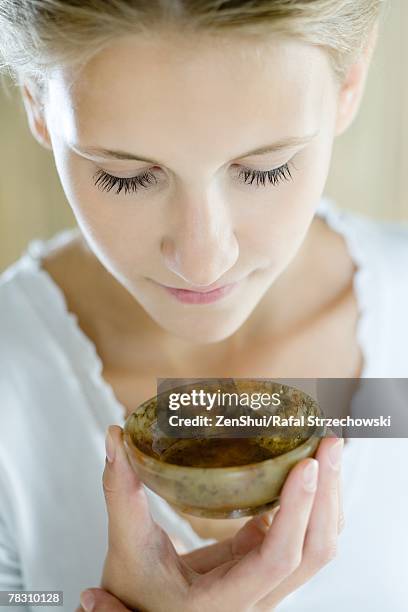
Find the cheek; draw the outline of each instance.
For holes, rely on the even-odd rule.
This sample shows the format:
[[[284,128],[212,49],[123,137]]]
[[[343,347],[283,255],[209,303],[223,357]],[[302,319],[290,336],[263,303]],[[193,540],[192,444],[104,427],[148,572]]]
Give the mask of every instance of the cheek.
[[[302,228],[306,228],[313,218],[323,193],[327,178],[330,162],[332,147],[332,139],[327,137],[318,141],[306,150],[304,150],[294,162],[293,181],[290,188],[288,199],[281,207],[282,215],[281,219],[283,226],[290,228],[287,238],[290,242],[290,232],[297,236],[303,232]]]
[[[278,186],[265,188],[263,193],[260,188],[242,203],[241,211],[245,209],[243,205],[250,206],[251,213],[243,216],[240,225],[240,232],[243,242],[251,253],[255,253],[260,261],[264,260],[274,267],[280,267],[287,263],[299,248],[305,237],[316,210],[326,182],[330,159],[331,147],[331,140],[319,142],[297,156],[291,166],[292,180],[282,183]]]
[[[96,171],[94,164],[79,160],[73,155],[62,154],[56,157],[56,163],[63,188],[77,222],[96,255],[111,272],[114,268],[126,272],[134,272],[154,259],[154,250],[160,247],[160,229],[154,213],[154,203],[147,199],[139,198],[135,194],[115,195],[115,187],[109,192],[99,190],[94,183],[93,175]]]

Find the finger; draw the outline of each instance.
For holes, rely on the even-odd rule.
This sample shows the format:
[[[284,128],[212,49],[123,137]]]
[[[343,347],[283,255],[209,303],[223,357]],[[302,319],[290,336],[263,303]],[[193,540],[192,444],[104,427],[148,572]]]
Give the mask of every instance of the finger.
[[[291,471],[280,494],[280,507],[270,527],[261,544],[255,548],[228,570],[219,582],[219,595],[222,599],[234,601],[241,606],[251,606],[279,584],[288,575],[294,571],[301,561],[301,555],[305,534],[311,511],[317,484],[318,462],[311,458],[300,461]]]
[[[245,523],[233,537],[195,550],[187,554],[180,556],[191,568],[200,573],[205,573],[227,562],[239,559],[262,542],[269,527],[272,521],[273,514],[276,513],[277,507],[273,510],[257,515]]]
[[[82,608],[79,609],[85,612],[129,612],[129,609],[123,605],[121,601],[103,589],[93,588],[82,592],[80,599]]]
[[[320,472],[319,485],[316,493],[315,500],[306,536],[303,557],[303,562],[307,575],[311,576],[336,555],[339,517],[339,483],[342,452],[344,443],[343,439],[335,439],[331,438],[322,441],[316,455],[320,465]]]
[[[181,555],[181,558],[190,568],[199,573],[205,573],[232,559],[231,542],[233,538],[228,538],[228,539],[194,550],[189,553]]]
[[[257,545],[260,545],[263,541],[265,536],[269,529],[280,506],[278,502],[271,510],[255,516],[242,527],[232,540],[232,552],[233,558],[239,558],[245,555]]]
[[[150,513],[148,499],[142,483],[137,474],[130,464],[123,440],[123,429],[117,425],[110,425],[106,439],[106,449],[107,455],[102,480],[103,489],[108,517],[108,550],[111,564],[114,559],[123,562],[127,559],[144,558],[146,562],[148,557],[152,561],[159,557],[164,547],[174,552],[174,548],[165,532],[154,522]]]
[[[122,551],[126,550],[129,546],[142,545],[148,541],[152,544],[152,538],[158,529],[150,514],[147,497],[141,482],[128,460],[122,437],[122,428],[116,425],[109,426],[106,444],[108,454],[112,456],[113,461],[106,460],[102,481],[108,516],[108,533],[109,549],[114,549]]]
[[[336,553],[340,510],[339,490],[340,486],[340,464],[343,439],[330,438],[322,440],[315,457],[319,462],[319,478],[312,511],[306,534],[301,563],[294,573],[289,576],[272,592],[258,603],[266,608],[271,607],[276,607],[286,596],[308,580],[334,557]],[[337,454],[337,463],[333,464],[331,458],[332,448],[333,454]]]
[[[345,520],[343,504],[343,495],[342,474],[340,468],[338,478],[338,505],[339,509],[337,530],[339,535],[343,531],[345,524]]]

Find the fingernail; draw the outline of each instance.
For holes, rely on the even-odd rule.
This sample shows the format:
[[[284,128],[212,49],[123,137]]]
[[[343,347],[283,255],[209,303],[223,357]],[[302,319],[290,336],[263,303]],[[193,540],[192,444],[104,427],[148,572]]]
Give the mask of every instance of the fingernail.
[[[109,462],[112,463],[114,459],[115,453],[114,441],[113,440],[108,430],[106,437],[105,443],[106,451],[106,456]]]
[[[344,440],[343,439],[339,439],[329,450],[329,456],[330,462],[333,468],[334,469],[338,469],[340,466],[343,448],[344,444]]]
[[[307,465],[304,469],[303,474],[303,478],[305,489],[310,492],[312,492],[316,489],[317,485],[318,467],[318,462],[314,459],[309,460]]]
[[[84,590],[80,595],[80,601],[81,605],[85,611],[86,612],[91,612],[94,608],[95,599],[93,593],[88,590]]]

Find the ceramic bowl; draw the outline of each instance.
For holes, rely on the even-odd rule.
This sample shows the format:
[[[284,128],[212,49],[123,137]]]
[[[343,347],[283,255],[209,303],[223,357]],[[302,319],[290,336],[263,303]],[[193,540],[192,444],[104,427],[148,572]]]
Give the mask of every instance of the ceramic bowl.
[[[290,434],[287,428],[274,429],[270,435],[259,435],[248,438],[221,439],[210,436],[196,440],[168,437],[161,433],[157,426],[157,399],[161,394],[142,403],[126,420],[124,427],[124,443],[130,463],[144,484],[180,511],[203,517],[216,518],[234,518],[253,515],[266,511],[278,504],[280,491],[291,468],[301,460],[314,455],[321,439],[326,433],[325,425],[290,427]],[[284,417],[304,415],[306,423],[309,415],[324,417],[316,401],[303,391],[268,379],[232,379],[235,387],[239,393],[273,393],[279,391],[283,400],[278,412]],[[176,390],[191,390],[190,384]],[[187,466],[185,456],[194,457]],[[194,442],[196,453],[188,452]],[[214,383],[209,383],[208,389],[214,388]],[[276,415],[276,408],[270,408]],[[220,455],[224,460],[220,464]]]

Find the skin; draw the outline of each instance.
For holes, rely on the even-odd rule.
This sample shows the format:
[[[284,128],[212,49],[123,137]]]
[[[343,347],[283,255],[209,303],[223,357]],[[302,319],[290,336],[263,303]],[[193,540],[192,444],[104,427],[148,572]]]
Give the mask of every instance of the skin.
[[[327,178],[334,139],[352,123],[362,96],[372,46],[352,65],[343,82],[337,83],[325,50],[279,36],[255,41],[241,37],[183,36],[171,31],[151,33],[149,37],[120,38],[78,70],[56,67],[49,81],[43,107],[27,83],[22,92],[31,131],[42,145],[52,150],[61,182],[83,236],[50,263],[74,311],[78,312],[107,369],[134,376],[142,371],[151,376],[222,376],[222,364],[237,354],[250,355],[261,338],[271,339],[300,324],[305,310],[311,319],[326,298],[341,294],[344,278],[350,276],[350,260],[343,255],[330,261],[329,287],[322,288],[322,247],[328,254],[335,243],[314,215]],[[206,550],[180,561],[167,535],[151,526],[139,485],[123,472],[116,475],[117,493],[106,498],[110,523],[109,548],[102,585],[130,606],[145,605],[160,610],[147,582],[119,572],[124,560],[139,576],[151,566],[140,567],[143,538],[128,550],[121,534],[131,512],[138,512],[158,540],[159,557],[151,556],[152,568],[160,564],[164,581],[178,577],[166,610],[179,609],[180,595],[190,588],[191,611],[211,592],[213,601],[240,611],[272,609],[285,595],[305,581],[331,558],[341,514],[339,470],[329,468],[328,451],[333,441],[326,440],[318,447],[319,479],[317,491],[306,495],[300,477],[303,465],[294,467],[282,497],[295,500],[302,512],[287,512],[290,503],[282,501],[272,535],[262,540],[250,537],[240,559],[248,586],[246,600],[239,587],[241,568],[229,575],[225,568],[236,567],[236,559],[225,558],[225,548]],[[224,299],[208,305],[187,305],[179,302],[155,283],[186,289],[206,289],[242,279],[236,289]],[[133,193],[103,192],[94,185],[99,170],[125,178],[147,171],[153,173],[156,182]],[[246,184],[237,178],[242,167],[260,171],[275,169],[287,163],[293,178],[271,185]],[[109,161],[83,151],[90,147],[127,151],[138,159]],[[276,568],[276,542],[287,542],[287,533],[297,533],[290,550],[283,545],[286,563]],[[275,151],[256,155],[246,153],[274,143]],[[195,575],[204,568],[214,570],[210,582]],[[255,569],[269,572],[257,582]],[[263,562],[270,565],[256,565],[261,548]],[[133,493],[123,494],[127,486],[133,486]],[[251,375],[262,375],[257,368]]]

